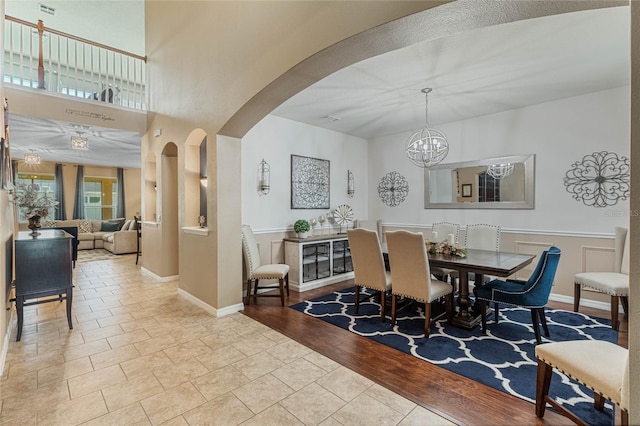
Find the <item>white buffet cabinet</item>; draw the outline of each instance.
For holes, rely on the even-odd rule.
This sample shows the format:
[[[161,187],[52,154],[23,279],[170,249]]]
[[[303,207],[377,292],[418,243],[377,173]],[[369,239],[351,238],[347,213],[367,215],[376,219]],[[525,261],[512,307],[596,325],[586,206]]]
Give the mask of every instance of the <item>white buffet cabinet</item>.
[[[305,239],[295,238],[284,238],[285,263],[290,267],[289,277],[290,289],[300,292],[354,278],[353,268],[346,234],[316,235]]]

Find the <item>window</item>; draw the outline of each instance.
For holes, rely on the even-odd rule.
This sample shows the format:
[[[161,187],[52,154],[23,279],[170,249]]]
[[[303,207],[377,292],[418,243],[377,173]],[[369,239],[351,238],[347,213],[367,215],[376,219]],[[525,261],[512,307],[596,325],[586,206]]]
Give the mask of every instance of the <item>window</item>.
[[[18,175],[16,184],[18,187],[22,184],[28,185],[31,184],[38,184],[40,189],[38,193],[40,197],[46,194],[49,198],[55,198],[55,180],[54,175],[42,174],[32,174],[20,173]],[[18,211],[19,220],[24,220],[23,211]],[[53,217],[55,212],[50,210],[49,216]]]
[[[93,177],[85,177],[84,182],[84,198],[86,218],[92,220],[103,220],[115,218],[117,205],[117,179],[113,178]]]

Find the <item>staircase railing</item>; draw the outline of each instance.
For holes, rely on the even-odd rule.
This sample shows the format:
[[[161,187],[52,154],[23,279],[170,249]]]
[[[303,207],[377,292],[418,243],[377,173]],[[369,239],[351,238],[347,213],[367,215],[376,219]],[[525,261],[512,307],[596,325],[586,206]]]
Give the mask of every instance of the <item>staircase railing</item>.
[[[146,110],[146,57],[131,53],[45,27],[41,19],[35,24],[6,15],[5,26],[4,83],[29,87],[80,98],[96,100],[139,110]]]

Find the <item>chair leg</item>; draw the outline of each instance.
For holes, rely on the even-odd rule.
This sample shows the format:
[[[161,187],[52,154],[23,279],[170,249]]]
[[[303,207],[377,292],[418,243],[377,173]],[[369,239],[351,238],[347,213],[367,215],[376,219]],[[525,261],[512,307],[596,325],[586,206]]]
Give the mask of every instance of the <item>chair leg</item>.
[[[629,424],[628,411],[626,410],[621,410],[621,425],[624,426],[628,426]]]
[[[629,312],[628,307],[628,296],[620,296],[620,300],[622,304],[624,313],[625,313],[625,316],[628,316]]]
[[[578,312],[579,308],[579,304],[581,296],[581,285],[575,282],[574,287],[574,312]]]
[[[359,306],[360,292],[361,286],[357,285],[354,286],[355,294],[354,307],[354,311],[356,315],[359,313]]]
[[[393,328],[396,324],[396,320],[397,300],[397,296],[394,294],[392,294],[392,305],[391,309],[392,313],[391,324]]]
[[[251,298],[252,284],[252,280],[250,279],[247,280],[246,293],[245,304],[250,306]]]
[[[541,339],[538,320],[538,314],[536,309],[532,307],[531,312],[531,316],[532,324],[534,331],[537,344],[541,344]]]
[[[611,296],[611,315],[612,329],[617,330],[618,328],[618,308],[619,300],[618,296]]]
[[[432,303],[429,302],[425,303],[425,322],[424,326],[425,338],[428,338],[430,334],[431,316],[431,304]]]
[[[540,308],[536,311],[538,311],[538,315],[544,331],[546,337],[550,336],[549,330],[547,324],[544,308]]]
[[[284,279],[280,277],[279,282],[280,295],[281,301],[281,305],[284,306],[284,294],[285,292]]]
[[[494,323],[497,324],[498,324],[499,320],[499,304],[496,302],[494,302]]]
[[[252,296],[255,303],[257,304],[257,297],[258,293],[259,279],[255,279],[254,282],[254,287],[253,294]]]
[[[487,325],[486,320],[486,304],[485,300],[479,299],[478,298],[478,302],[481,313],[481,329],[483,334],[486,334]]]
[[[289,279],[288,272],[285,277],[286,287],[287,297],[291,296],[290,295],[289,286]]]
[[[549,389],[552,376],[552,367],[539,359],[537,369],[536,399],[536,416],[543,419],[546,407],[546,399]]]
[[[386,300],[386,296],[384,291],[380,291],[379,293],[380,299],[380,310],[381,322],[384,322],[385,320],[385,311],[386,307],[385,304]]]
[[[605,400],[604,396],[596,392],[594,392],[594,408],[599,411],[603,411],[605,402]]]
[[[447,318],[447,322],[451,323],[453,319],[453,308],[454,310],[453,303],[453,295],[454,294],[450,293],[445,296],[445,310]]]

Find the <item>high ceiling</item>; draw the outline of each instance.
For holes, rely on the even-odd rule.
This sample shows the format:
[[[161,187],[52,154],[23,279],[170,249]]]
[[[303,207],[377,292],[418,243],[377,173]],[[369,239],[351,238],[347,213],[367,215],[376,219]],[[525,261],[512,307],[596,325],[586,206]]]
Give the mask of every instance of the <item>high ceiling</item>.
[[[615,7],[514,22],[418,44],[363,61],[331,75],[288,100],[274,111],[274,115],[368,139],[418,129],[425,123],[425,98],[421,88],[430,87],[434,90],[429,96],[429,121],[432,126],[608,89],[630,85],[629,7]],[[139,154],[140,135],[108,129],[93,129],[94,133],[90,138],[91,151],[80,153],[83,157],[70,157],[70,135],[74,130],[69,123],[58,123],[11,116],[12,146],[25,152],[31,144],[46,148],[43,158],[50,156],[53,160],[89,164],[103,163],[125,167],[140,167]],[[56,1],[59,10],[73,9],[78,3],[100,5],[100,10],[87,19],[111,31],[110,38],[97,39],[95,35],[85,37],[140,53],[134,45],[119,44],[111,30],[111,22],[119,16],[127,16],[123,8],[137,4],[138,0],[112,7],[114,2]],[[125,27],[118,29],[120,39],[145,39],[138,25],[130,34]],[[15,3],[39,3],[8,0],[7,14]],[[135,157],[135,165],[125,162]],[[69,28],[60,27],[61,31],[72,32]],[[335,122],[327,116],[339,117]]]

